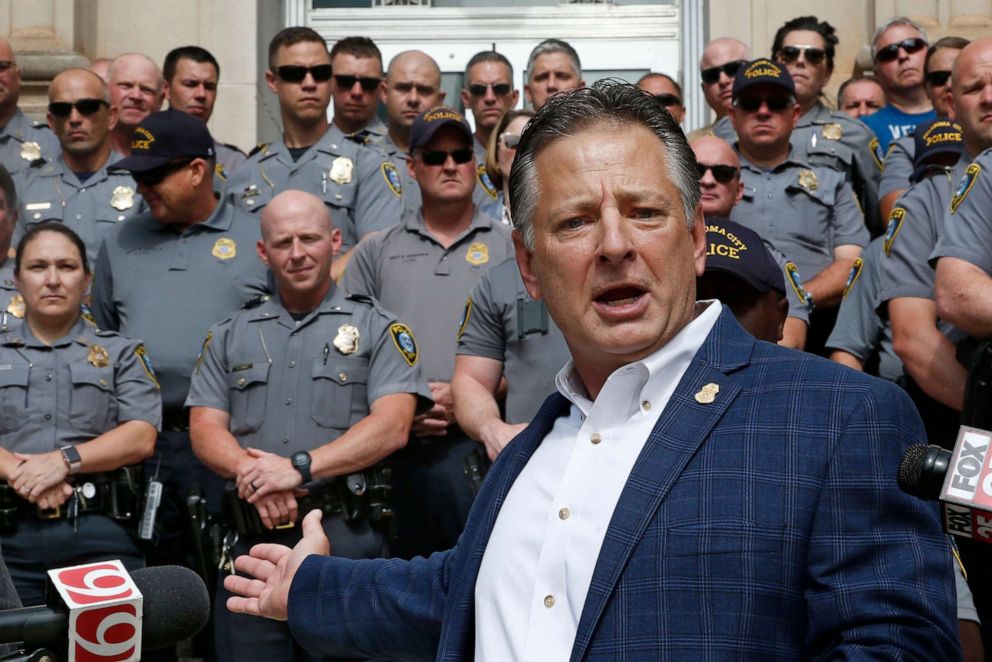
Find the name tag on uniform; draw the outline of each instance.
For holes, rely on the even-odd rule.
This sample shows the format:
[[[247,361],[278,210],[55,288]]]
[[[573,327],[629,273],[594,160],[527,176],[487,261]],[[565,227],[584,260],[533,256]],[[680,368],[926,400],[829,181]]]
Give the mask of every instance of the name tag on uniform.
[[[25,206],[26,211],[30,211],[47,210],[52,206],[50,202],[42,202],[38,203],[30,203]]]
[[[517,317],[518,337],[522,339],[527,335],[533,333],[539,333],[546,334],[549,330],[549,317],[546,307],[542,301],[537,301],[530,299],[517,299]]]
[[[12,364],[0,364],[0,371],[7,371],[12,370]]]
[[[242,371],[249,370],[254,367],[254,363],[243,364],[237,365],[232,367],[232,372],[237,372]]]

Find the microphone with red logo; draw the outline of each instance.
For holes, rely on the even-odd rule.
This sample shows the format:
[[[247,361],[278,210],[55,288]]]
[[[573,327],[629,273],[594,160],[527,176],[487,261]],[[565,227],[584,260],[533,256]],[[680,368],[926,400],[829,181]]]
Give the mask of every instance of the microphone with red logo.
[[[48,649],[67,662],[130,662],[140,660],[142,651],[168,647],[194,635],[206,624],[210,611],[210,602],[206,586],[195,572],[179,566],[163,566],[140,569],[129,575],[119,561],[107,561],[49,571],[50,585],[48,605],[0,611],[0,643],[21,643],[21,649],[35,654],[7,659],[36,659],[37,649]]]
[[[928,500],[940,499],[943,503],[945,531],[949,534],[981,542],[992,543],[992,452],[992,432],[962,425],[953,451],[930,445],[917,444],[908,448],[902,459],[897,480],[901,489],[911,495]]]

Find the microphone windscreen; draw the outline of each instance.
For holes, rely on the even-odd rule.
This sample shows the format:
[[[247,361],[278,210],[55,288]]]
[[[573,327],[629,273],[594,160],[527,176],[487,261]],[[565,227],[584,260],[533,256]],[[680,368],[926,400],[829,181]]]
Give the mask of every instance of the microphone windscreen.
[[[897,477],[897,483],[901,490],[911,495],[926,498],[919,494],[923,469],[928,449],[926,444],[913,444],[905,451],[900,464]]]
[[[139,569],[130,574],[143,596],[142,650],[153,650],[168,647],[193,636],[205,626],[210,614],[210,600],[206,586],[197,574],[185,567],[169,565]]]

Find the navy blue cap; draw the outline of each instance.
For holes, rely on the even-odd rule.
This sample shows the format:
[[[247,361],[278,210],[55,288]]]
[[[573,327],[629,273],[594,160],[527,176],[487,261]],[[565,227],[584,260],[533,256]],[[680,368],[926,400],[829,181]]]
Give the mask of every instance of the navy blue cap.
[[[445,126],[454,126],[462,130],[470,145],[472,144],[472,130],[463,115],[457,111],[447,106],[437,106],[422,113],[415,118],[412,124],[410,136],[410,152],[428,143],[438,130]]]
[[[131,143],[131,155],[113,164],[113,168],[133,172],[145,172],[154,169],[180,157],[199,158],[211,158],[215,156],[213,139],[203,121],[187,113],[171,108],[164,111],[154,113],[145,118],[133,131]]]
[[[943,165],[943,162],[936,160],[940,157],[951,157],[955,159],[959,158],[963,151],[963,139],[961,126],[955,122],[945,118],[937,118],[917,126],[914,135],[915,146],[914,159],[914,171],[911,176],[910,181],[914,183],[922,178],[936,165]]]
[[[747,63],[739,68],[734,80],[732,92],[732,99],[736,101],[743,92],[752,87],[759,85],[771,85],[780,87],[791,95],[795,96],[795,87],[792,77],[784,65],[765,58],[761,58]]]
[[[705,261],[705,272],[717,271],[727,273],[744,281],[761,294],[773,289],[785,295],[785,283],[782,270],[760,236],[752,230],[728,219],[710,217],[705,219],[707,249]]]

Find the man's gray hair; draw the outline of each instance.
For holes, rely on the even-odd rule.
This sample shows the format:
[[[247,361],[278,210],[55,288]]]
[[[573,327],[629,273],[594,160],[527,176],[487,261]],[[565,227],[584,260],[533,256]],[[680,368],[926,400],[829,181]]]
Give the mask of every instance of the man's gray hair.
[[[534,64],[537,58],[545,54],[558,53],[563,53],[568,56],[571,60],[576,79],[581,81],[582,77],[581,68],[579,57],[576,51],[566,42],[562,40],[551,38],[543,41],[533,49],[528,59],[527,66],[527,78],[529,83],[533,74]]]
[[[537,184],[536,160],[540,153],[560,139],[576,135],[584,130],[600,126],[611,129],[622,129],[639,124],[653,131],[663,145],[668,176],[679,192],[687,226],[692,228],[700,196],[696,159],[681,129],[666,109],[652,96],[633,85],[614,79],[604,79],[590,87],[554,95],[529,122],[521,137],[509,178],[510,209],[514,227],[520,232],[529,251],[534,249],[534,233],[532,221],[541,196]]]
[[[909,18],[904,16],[896,16],[889,19],[876,30],[872,39],[871,46],[871,52],[873,60],[877,52],[877,42],[881,35],[891,28],[897,26],[905,26],[910,27],[918,31],[924,40],[928,41],[927,35],[923,27],[916,22]]]

